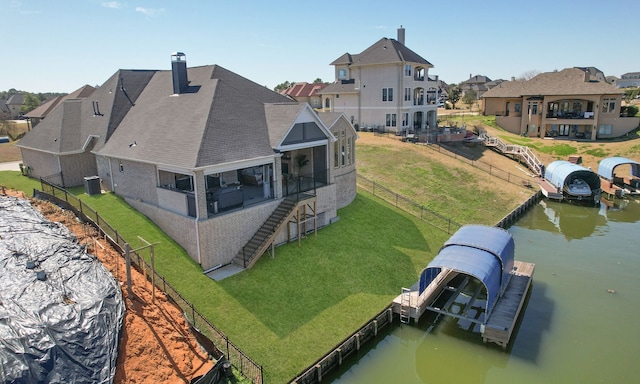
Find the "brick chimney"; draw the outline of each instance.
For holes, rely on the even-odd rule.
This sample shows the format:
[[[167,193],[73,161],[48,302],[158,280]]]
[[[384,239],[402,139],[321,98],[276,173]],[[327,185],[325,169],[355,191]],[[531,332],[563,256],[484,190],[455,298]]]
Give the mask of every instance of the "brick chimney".
[[[187,89],[188,85],[186,55],[181,52],[174,52],[171,56],[172,64],[172,68],[173,90],[174,94],[178,94],[182,93]]]

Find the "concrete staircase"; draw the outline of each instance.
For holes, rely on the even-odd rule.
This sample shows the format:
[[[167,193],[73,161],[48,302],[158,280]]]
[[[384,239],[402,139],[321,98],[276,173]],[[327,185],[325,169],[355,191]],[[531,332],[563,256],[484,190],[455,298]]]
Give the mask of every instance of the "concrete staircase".
[[[298,205],[298,200],[294,197],[287,197],[279,205],[248,242],[238,253],[234,258],[232,263],[246,269],[251,268],[273,243],[280,232],[286,228],[289,221],[296,213]]]
[[[533,172],[535,176],[543,177],[542,172],[542,164],[541,162],[529,147],[525,146],[503,143],[499,138],[490,136],[483,132],[479,137],[483,142],[486,147],[491,147],[503,154],[509,156],[517,157],[524,161],[528,168]]]

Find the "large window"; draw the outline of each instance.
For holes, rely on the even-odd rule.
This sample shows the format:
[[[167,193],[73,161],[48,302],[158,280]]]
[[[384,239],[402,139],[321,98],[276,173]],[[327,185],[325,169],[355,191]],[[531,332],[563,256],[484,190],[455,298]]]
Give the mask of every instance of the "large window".
[[[404,67],[404,75],[407,76],[411,76],[412,69],[411,71],[411,65],[407,64]]]
[[[598,130],[598,134],[601,135],[611,135],[612,133],[612,125],[600,125]]]
[[[611,98],[606,98],[603,100],[602,111],[604,113],[613,113],[615,109],[615,99]]]
[[[386,114],[386,127],[396,127],[397,123],[396,122],[396,114]]]
[[[346,79],[347,77],[347,73],[346,69],[339,69],[338,74],[339,79]]]
[[[382,91],[382,101],[386,102],[389,101],[389,102],[393,101],[393,88],[383,88]]]
[[[409,113],[403,113],[402,116],[402,125],[403,127],[407,127],[409,124]]]
[[[530,102],[528,105],[528,114],[535,115],[537,115],[538,111],[538,103],[536,102]]]
[[[339,168],[340,164],[340,157],[339,159],[340,151],[340,140],[336,140],[334,143],[334,166],[335,168]],[[338,134],[336,133],[333,134],[337,137],[338,137]]]
[[[411,101],[411,88],[404,88],[404,101]]]

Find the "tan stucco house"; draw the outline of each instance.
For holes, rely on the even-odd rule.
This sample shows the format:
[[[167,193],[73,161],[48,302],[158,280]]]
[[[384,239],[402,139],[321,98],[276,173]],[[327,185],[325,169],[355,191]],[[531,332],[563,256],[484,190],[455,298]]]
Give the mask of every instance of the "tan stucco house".
[[[549,137],[592,140],[622,136],[640,125],[640,118],[621,116],[620,110],[623,92],[605,81],[595,79],[589,72],[579,68],[568,68],[563,70],[543,73],[525,81],[505,81],[483,94],[483,115],[496,115],[496,123],[508,132],[535,137]]]
[[[360,130],[382,130],[394,132],[420,131],[428,127],[435,128],[437,121],[438,76],[430,77],[428,72],[433,65],[416,53],[405,46],[405,30],[399,27],[397,39],[383,38],[358,54],[345,53],[332,62],[335,72],[335,81],[319,92],[323,96],[323,112],[342,112]]]
[[[217,65],[187,68],[185,54],[178,52],[172,55],[172,70],[120,70],[86,98],[64,100],[32,131],[19,142],[24,164],[30,168],[31,175],[69,186],[80,185],[98,175],[102,189],[116,193],[158,225],[177,242],[205,269],[228,264],[238,259],[255,239],[260,228],[286,202],[291,203],[284,216],[294,211],[304,197],[305,217],[278,230],[274,227],[267,242],[272,245],[286,242],[299,235],[303,218],[305,232],[327,225],[337,219],[337,210],[349,204],[356,196],[355,152],[356,131],[343,114],[320,116],[306,103],[296,102]]]

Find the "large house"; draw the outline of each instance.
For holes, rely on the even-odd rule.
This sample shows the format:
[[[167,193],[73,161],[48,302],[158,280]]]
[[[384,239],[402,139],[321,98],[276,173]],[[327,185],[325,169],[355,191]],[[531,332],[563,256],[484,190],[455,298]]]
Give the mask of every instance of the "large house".
[[[310,104],[314,110],[320,110],[322,107],[322,96],[318,92],[327,86],[327,84],[321,83],[316,83],[298,82],[300,83],[295,83],[286,89],[280,91],[280,94],[291,97],[293,100],[301,102],[306,102]]]
[[[23,115],[30,120],[33,128],[51,112],[63,101],[67,99],[79,99],[88,97],[96,89],[90,85],[86,85],[69,94],[55,97],[40,105],[31,111]]]
[[[383,38],[358,54],[345,53],[331,63],[335,71],[335,81],[319,92],[323,98],[323,112],[343,112],[351,122],[361,130],[372,129],[394,132],[417,131],[436,127],[437,121],[438,77],[429,77],[428,70],[434,66],[416,53],[405,46],[405,31],[402,27],[398,29],[398,39]]]
[[[638,127],[640,118],[621,116],[620,108],[623,92],[605,81],[593,79],[589,71],[579,68],[568,68],[560,71],[542,73],[526,81],[505,81],[483,94],[483,115],[496,115],[496,123],[505,130],[517,134],[540,137],[553,137],[591,140],[618,137]]]
[[[621,88],[636,87],[640,87],[640,72],[629,72],[622,75],[621,78],[615,81],[616,87]]]
[[[355,146],[356,132],[344,114],[332,114],[321,117],[306,103],[294,102],[283,96],[217,65],[187,68],[185,54],[178,52],[172,54],[172,70],[119,70],[86,98],[64,100],[33,130],[19,142],[24,164],[33,176],[55,181],[66,186],[86,184],[88,193],[96,180],[100,180],[102,189],[114,192],[152,220],[174,239],[205,269],[235,262],[242,267],[250,267],[268,247],[287,241],[330,223],[337,218],[337,209],[348,205],[356,196]]]

